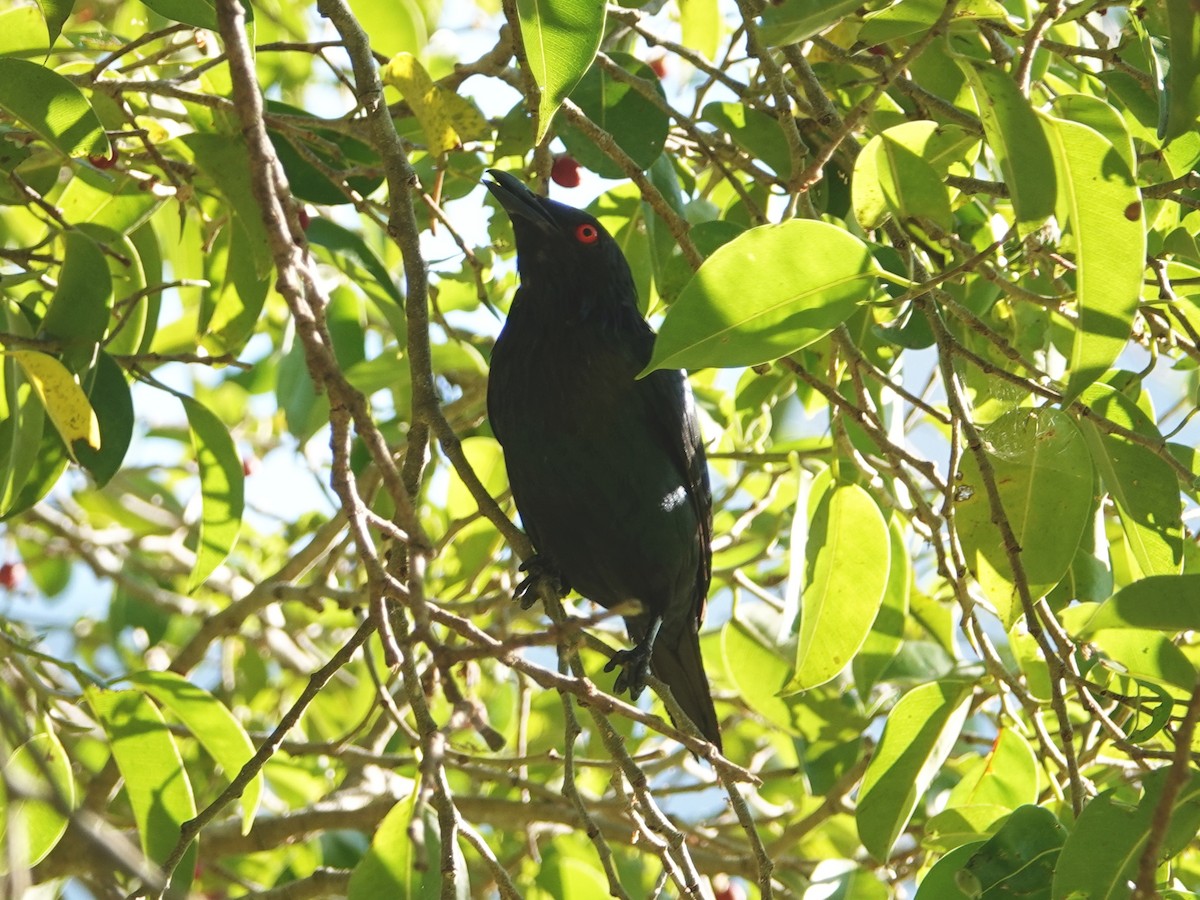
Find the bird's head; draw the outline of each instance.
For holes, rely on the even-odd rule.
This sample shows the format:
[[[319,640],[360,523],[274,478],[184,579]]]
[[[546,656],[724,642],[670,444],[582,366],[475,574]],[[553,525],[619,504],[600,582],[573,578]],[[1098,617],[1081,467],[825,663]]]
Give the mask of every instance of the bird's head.
[[[490,168],[487,173],[493,180],[483,182],[511,219],[516,239],[519,275],[525,292],[553,304],[564,312],[587,315],[593,306],[630,305],[636,312],[637,296],[629,266],[616,241],[594,217],[583,211],[535,194],[511,174]]]

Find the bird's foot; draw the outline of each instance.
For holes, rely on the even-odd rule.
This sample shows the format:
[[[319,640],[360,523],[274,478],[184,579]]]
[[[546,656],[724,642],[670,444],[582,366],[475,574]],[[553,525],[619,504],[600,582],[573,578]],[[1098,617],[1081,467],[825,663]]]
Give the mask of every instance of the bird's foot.
[[[622,667],[614,685],[614,692],[618,694],[628,690],[632,700],[636,701],[647,686],[647,678],[650,672],[651,647],[646,643],[640,643],[631,649],[615,651],[603,670],[608,673],[618,667]]]
[[[517,585],[513,597],[525,611],[532,608],[540,598],[544,598],[546,592],[552,592],[554,596],[560,599],[568,593],[570,588],[566,581],[556,568],[539,554],[535,554],[522,563],[520,570],[528,575]]]

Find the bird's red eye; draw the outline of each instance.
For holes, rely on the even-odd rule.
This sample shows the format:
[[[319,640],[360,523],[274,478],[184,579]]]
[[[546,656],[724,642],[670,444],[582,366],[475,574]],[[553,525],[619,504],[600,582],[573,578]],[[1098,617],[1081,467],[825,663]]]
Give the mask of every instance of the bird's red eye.
[[[575,236],[580,243],[587,244],[594,244],[599,238],[599,231],[597,227],[588,223],[584,223],[577,226],[575,230]]]

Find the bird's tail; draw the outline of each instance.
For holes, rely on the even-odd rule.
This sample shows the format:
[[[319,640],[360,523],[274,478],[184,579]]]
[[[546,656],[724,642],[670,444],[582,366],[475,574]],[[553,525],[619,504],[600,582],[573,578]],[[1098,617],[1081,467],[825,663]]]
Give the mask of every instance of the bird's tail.
[[[698,634],[690,629],[685,629],[679,641],[673,645],[661,635],[654,643],[651,660],[651,668],[655,675],[669,686],[676,701],[705,738],[722,750],[722,744],[718,721],[702,659]]]

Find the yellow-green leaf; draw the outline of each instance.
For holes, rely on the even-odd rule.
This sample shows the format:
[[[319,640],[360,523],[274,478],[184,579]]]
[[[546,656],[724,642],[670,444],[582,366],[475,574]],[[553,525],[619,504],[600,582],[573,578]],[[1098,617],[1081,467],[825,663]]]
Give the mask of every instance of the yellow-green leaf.
[[[1108,139],[1085,125],[1045,116],[1046,130],[1056,165],[1060,208],[1065,209],[1075,253],[1079,321],[1075,329],[1069,379],[1064,401],[1071,400],[1112,366],[1128,341],[1139,299],[1146,252],[1146,235],[1140,191],[1123,157]]]
[[[85,393],[68,370],[57,359],[42,352],[22,350],[11,352],[37,394],[69,452],[74,456],[74,444],[81,440],[94,449],[100,449],[100,431],[98,419]]]
[[[945,680],[918,686],[903,696],[888,715],[878,747],[867,768],[859,793],[856,814],[858,833],[863,845],[876,859],[886,860],[894,844],[909,822],[918,802],[949,755],[967,717],[971,688],[968,682]]]
[[[461,140],[451,120],[449,110],[436,86],[420,62],[411,53],[399,53],[393,57],[383,69],[381,75],[384,83],[396,88],[402,94],[424,131],[429,152],[438,155],[448,152],[461,144]]]
[[[192,591],[206,580],[231,551],[238,536],[244,505],[244,474],[241,460],[235,445],[224,424],[207,408],[192,398],[181,396],[189,424],[200,472],[202,500],[202,515],[195,563],[188,581],[188,590]]]
[[[802,597],[798,647],[794,675],[783,693],[793,693],[820,685],[834,678],[849,663],[863,643],[877,615],[889,580],[890,538],[884,518],[871,496],[857,484],[835,485],[819,499],[810,527],[806,555],[806,586]]]
[[[227,778],[232,779],[254,755],[255,748],[244,728],[225,705],[213,695],[174,672],[164,671],[144,671],[130,674],[126,679],[149,695],[160,705],[170,710],[187,728],[224,771]],[[242,834],[248,834],[258,807],[264,782],[260,771],[249,783],[241,797],[242,817]]]
[[[103,126],[82,92],[72,82],[45,66],[23,59],[4,57],[0,59],[0,106],[22,123],[64,154],[75,157],[90,156],[110,156],[111,147]]]
[[[169,856],[179,839],[182,825],[196,815],[194,795],[176,743],[157,707],[141,691],[109,691],[88,686],[84,691],[89,704],[108,737],[114,759],[125,783],[125,791],[134,817],[143,851],[150,860],[161,863]],[[170,891],[171,896],[186,896],[194,871],[197,842],[193,843],[175,871]]]

